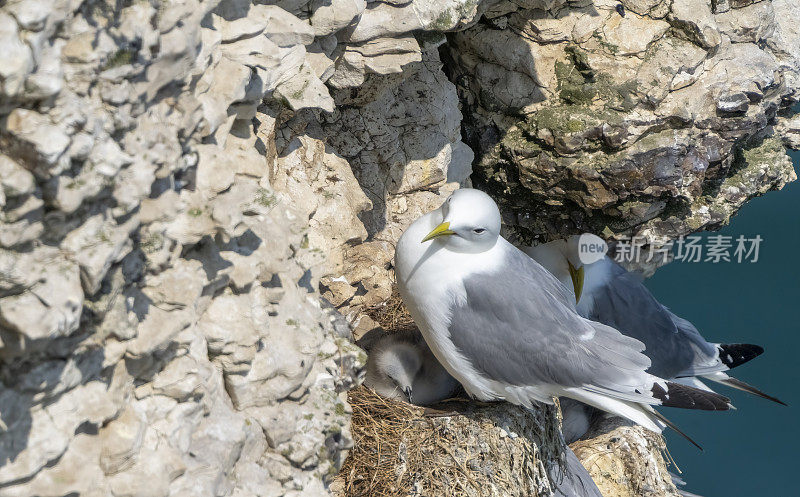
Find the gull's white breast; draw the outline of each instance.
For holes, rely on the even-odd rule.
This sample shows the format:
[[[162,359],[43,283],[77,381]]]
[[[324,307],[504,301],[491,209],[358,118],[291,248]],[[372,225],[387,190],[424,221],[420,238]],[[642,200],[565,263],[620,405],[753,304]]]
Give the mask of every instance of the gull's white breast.
[[[464,254],[447,250],[441,241],[435,240],[421,244],[421,240],[438,224],[435,211],[412,224],[398,242],[395,265],[398,287],[405,303],[429,346],[436,357],[453,377],[457,379],[470,394],[482,400],[515,397],[514,393],[508,391],[509,386],[486,378],[475,369],[469,360],[458,351],[450,338],[450,326],[453,308],[466,303],[466,293],[463,282],[466,277],[481,274],[489,276],[504,260],[503,251],[512,247],[501,237],[492,249],[478,254]],[[530,393],[522,397],[530,397]]]

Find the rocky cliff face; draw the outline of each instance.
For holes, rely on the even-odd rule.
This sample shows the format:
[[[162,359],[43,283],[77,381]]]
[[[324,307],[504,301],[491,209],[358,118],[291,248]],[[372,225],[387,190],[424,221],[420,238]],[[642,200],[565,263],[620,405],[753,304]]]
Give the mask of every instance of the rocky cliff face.
[[[509,224],[528,237],[573,232],[603,233],[606,238],[635,235],[661,240],[723,225],[745,201],[796,178],[774,126],[784,122],[788,104],[797,100],[799,30],[794,22],[800,6],[789,1],[738,2],[598,0],[593,2],[501,2],[488,9],[481,23],[451,36],[448,51],[452,74],[466,108],[465,129],[468,143],[480,157],[476,164],[475,182],[495,193],[506,207]]]
[[[800,86],[796,2],[623,1],[624,11],[614,3],[519,0],[378,1],[324,0],[121,2],[67,0],[8,0],[0,9],[0,366],[0,495],[320,495],[341,464],[351,440],[345,391],[356,383],[365,356],[349,344],[349,325],[371,327],[361,311],[390,297],[393,245],[406,225],[468,179],[475,164],[474,180],[501,200],[510,226],[523,235],[550,235],[590,228],[610,236],[632,232],[672,235],[721,224],[747,199],[794,178],[774,129],[779,128],[796,145],[799,127],[787,111]]]

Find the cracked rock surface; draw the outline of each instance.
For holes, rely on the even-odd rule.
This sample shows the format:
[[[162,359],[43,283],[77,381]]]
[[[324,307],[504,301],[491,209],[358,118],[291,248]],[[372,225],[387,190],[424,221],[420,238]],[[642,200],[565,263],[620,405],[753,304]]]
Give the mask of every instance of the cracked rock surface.
[[[0,336],[0,496],[84,496],[325,495],[352,442],[346,391],[359,383],[366,355],[350,343],[351,329],[374,326],[362,311],[383,304],[391,295],[393,246],[405,227],[455,189],[473,182],[499,199],[510,229],[522,236],[550,237],[586,230],[611,238],[631,233],[672,236],[721,225],[747,200],[795,178],[782,145],[799,146],[800,126],[789,110],[798,99],[799,7],[795,1],[624,0],[625,17],[607,0],[383,0],[185,0],[180,2],[80,0],[9,0],[0,6]]]
[[[449,67],[464,104],[466,140],[478,156],[473,181],[492,192],[504,206],[507,223],[525,239],[580,232],[602,233],[607,240],[637,234],[657,240],[721,226],[750,198],[783,186],[796,177],[775,127],[787,126],[791,116],[790,105],[798,100],[800,30],[789,20],[800,15],[798,3],[783,0],[731,5],[726,11],[705,1],[677,0],[672,2],[624,0],[618,11],[616,1],[597,0],[593,2],[505,2],[491,10],[478,24],[450,36],[447,48]]]

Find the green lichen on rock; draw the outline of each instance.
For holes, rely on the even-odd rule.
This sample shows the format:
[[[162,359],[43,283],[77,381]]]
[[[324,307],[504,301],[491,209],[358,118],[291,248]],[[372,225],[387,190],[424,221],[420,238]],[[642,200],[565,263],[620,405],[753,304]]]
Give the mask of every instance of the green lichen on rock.
[[[439,31],[443,31],[452,28],[456,20],[451,9],[446,9],[440,13],[437,17],[428,27],[432,30]]]
[[[156,232],[150,234],[145,238],[141,239],[140,246],[141,250],[148,254],[156,252],[162,248],[164,244],[164,239],[161,233]]]
[[[614,55],[619,52],[619,46],[615,44],[608,41],[599,31],[595,31],[592,36],[604,50],[608,51],[610,54]]]
[[[259,187],[256,191],[255,202],[260,205],[268,208],[274,205],[276,201],[276,196],[268,190]]]
[[[570,45],[565,48],[566,58],[562,61],[555,61],[554,69],[560,99],[566,104],[583,105],[591,104],[597,93],[593,85],[595,74],[590,67],[586,53],[574,45]]]
[[[608,75],[602,73],[597,75],[594,85],[596,89],[598,97],[606,108],[627,112],[633,109],[636,105],[636,99],[637,81],[631,80],[618,84]]]
[[[730,219],[745,202],[768,191],[781,188],[785,183],[795,180],[796,176],[792,163],[779,136],[768,136],[752,140],[737,148],[734,153],[734,160],[726,177],[714,185],[704,185],[703,195],[694,201],[689,209],[690,215],[685,216],[685,221],[690,228],[697,229],[709,224],[707,217],[711,215],[713,227],[727,224]],[[704,211],[708,213],[704,216],[697,214]]]
[[[587,105],[591,103],[597,93],[595,89],[573,63],[558,61],[555,64],[555,72],[558,84],[559,97],[564,102],[568,104]]]
[[[122,48],[114,53],[106,62],[104,66],[103,65],[103,70],[106,70],[118,67],[132,63],[133,60],[136,54],[136,51],[126,48]]]
[[[634,97],[637,86],[636,82],[632,80],[617,84],[610,75],[593,70],[590,65],[586,53],[575,45],[569,45],[565,50],[567,57],[562,61],[556,61],[554,67],[559,98],[563,103],[571,105],[592,105],[597,99],[605,107],[627,111],[632,109],[635,105]]]
[[[772,136],[764,139],[758,144],[750,148],[742,148],[741,151],[744,161],[749,165],[759,164],[772,165],[781,162],[787,162],[787,153],[780,137]]]
[[[529,134],[530,128],[526,131],[518,127],[513,127],[507,131],[501,142],[502,146],[509,151],[527,156],[535,156],[542,151],[542,147]]]
[[[470,18],[480,0],[466,0],[463,4],[443,10],[426,28],[426,30],[441,31],[445,31],[453,29],[458,25],[460,21]]]
[[[722,188],[729,187],[744,188],[749,186],[765,175],[794,175],[793,166],[785,148],[780,138],[776,136],[771,136],[737,149],[735,153],[733,164],[729,175],[722,183]],[[767,187],[760,193],[767,191]]]
[[[301,99],[310,83],[310,81],[306,80],[300,88],[294,91],[291,96],[295,99]]]
[[[538,129],[548,129],[554,133],[561,134],[575,133],[607,123],[613,125],[619,124],[622,119],[621,115],[616,111],[579,105],[559,105],[541,109],[529,116],[524,125],[528,131],[533,132]]]

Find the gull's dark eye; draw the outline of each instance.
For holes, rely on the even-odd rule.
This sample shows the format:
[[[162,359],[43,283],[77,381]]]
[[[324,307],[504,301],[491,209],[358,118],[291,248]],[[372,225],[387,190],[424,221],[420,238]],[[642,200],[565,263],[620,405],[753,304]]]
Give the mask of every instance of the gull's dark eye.
[[[481,234],[485,232],[486,230],[483,228],[477,228],[472,231],[477,234]]]

